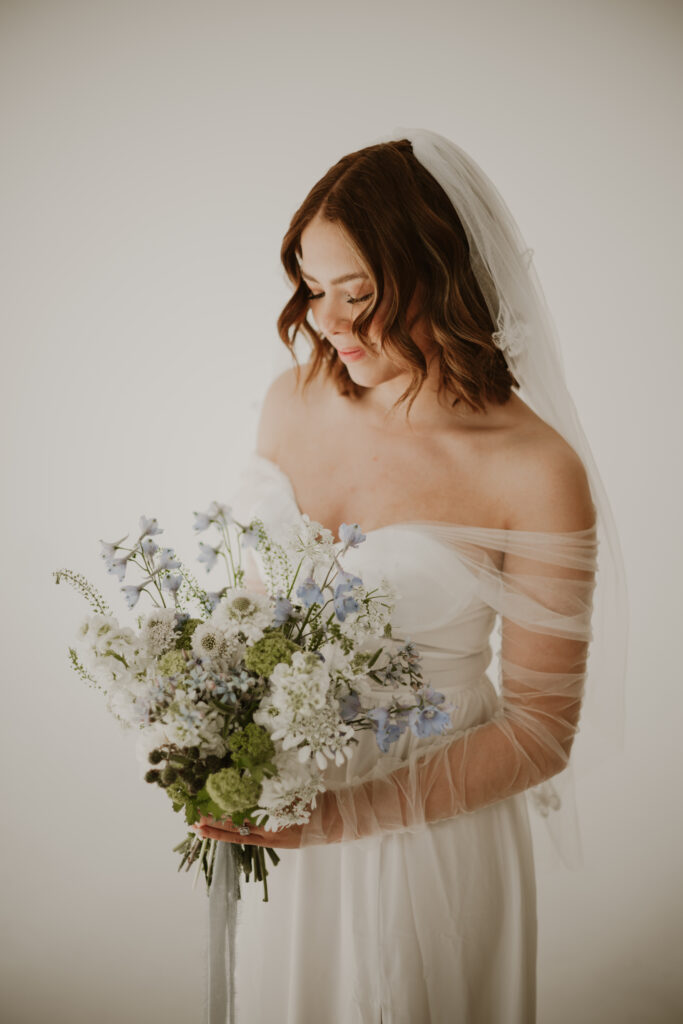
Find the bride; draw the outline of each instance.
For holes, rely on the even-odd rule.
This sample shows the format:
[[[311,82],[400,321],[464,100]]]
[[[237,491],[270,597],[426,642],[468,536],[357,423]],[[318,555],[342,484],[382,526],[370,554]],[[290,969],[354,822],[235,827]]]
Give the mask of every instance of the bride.
[[[394,632],[418,643],[430,681],[452,701],[453,733],[437,738],[400,737],[386,759],[366,731],[351,764],[335,770],[305,825],[276,831],[202,818],[198,834],[228,843],[253,843],[280,851],[268,904],[243,885],[230,999],[240,1024],[271,1021],[406,1024],[441,1022],[528,1024],[535,1020],[536,911],[533,855],[524,793],[548,803],[548,780],[566,769],[578,727],[586,679],[596,567],[598,517],[611,525],[599,479],[557,366],[553,367],[541,300],[507,210],[483,172],[458,147],[432,132],[418,132],[346,155],[315,185],[293,218],[282,245],[282,261],[295,290],[279,318],[279,334],[292,353],[300,330],[313,344],[304,379],[298,364],[272,381],[263,403],[256,445],[232,510],[246,521],[257,514],[275,531],[307,516],[338,538],[341,523],[359,523],[366,541],[344,564],[365,577],[392,572],[402,599]],[[498,691],[486,675],[496,614],[502,627]],[[250,563],[246,586],[265,592],[257,554]]]

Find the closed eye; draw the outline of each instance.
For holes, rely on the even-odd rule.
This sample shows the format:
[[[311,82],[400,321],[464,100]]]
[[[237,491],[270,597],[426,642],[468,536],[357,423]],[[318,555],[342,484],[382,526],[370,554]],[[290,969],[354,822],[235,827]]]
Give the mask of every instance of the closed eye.
[[[356,298],[349,296],[346,301],[350,304],[359,303],[371,299],[373,293],[370,293],[364,296]],[[325,293],[313,294],[308,291],[306,298],[310,301],[323,297]]]

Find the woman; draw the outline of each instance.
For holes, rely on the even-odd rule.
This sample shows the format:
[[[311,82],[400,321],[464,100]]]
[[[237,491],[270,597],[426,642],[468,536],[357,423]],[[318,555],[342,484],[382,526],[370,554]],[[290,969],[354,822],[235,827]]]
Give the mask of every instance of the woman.
[[[306,825],[274,832],[202,819],[200,834],[225,841],[269,846],[281,852],[266,905],[243,885],[236,948],[235,995],[238,1021],[405,1023],[530,1024],[535,1018],[536,913],[533,855],[524,792],[548,801],[548,779],[565,770],[578,726],[586,674],[597,551],[595,495],[605,509],[599,478],[570,442],[572,404],[551,393],[562,373],[549,363],[540,299],[531,286],[527,258],[495,189],[465,153],[433,132],[413,132],[413,137],[378,143],[344,157],[315,185],[294,217],[282,247],[282,261],[296,291],[278,320],[281,339],[291,350],[300,328],[314,345],[303,384],[297,366],[272,382],[263,406],[256,447],[233,511],[242,521],[258,514],[274,532],[308,516],[338,537],[341,522],[357,522],[366,536],[364,545],[344,552],[344,567],[368,581],[388,577],[400,590],[393,636],[418,644],[425,675],[452,703],[450,735],[417,737],[408,730],[391,746],[393,758],[379,755],[374,737],[365,731],[351,762],[329,772],[329,784]],[[534,380],[527,363],[534,344],[560,431],[515,393],[519,376]],[[498,614],[502,632],[497,691],[486,672],[493,655],[489,640]],[[263,591],[258,557],[246,584]]]

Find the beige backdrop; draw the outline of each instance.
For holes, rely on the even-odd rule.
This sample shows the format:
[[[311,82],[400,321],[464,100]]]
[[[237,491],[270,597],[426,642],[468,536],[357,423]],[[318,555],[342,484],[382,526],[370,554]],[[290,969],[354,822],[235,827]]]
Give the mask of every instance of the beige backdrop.
[[[159,516],[166,540],[198,568],[191,514],[214,498],[227,501],[246,452],[253,447],[260,399],[272,376],[290,363],[273,325],[288,293],[278,251],[291,215],[315,180],[339,157],[400,126],[430,128],[452,137],[480,163],[506,198],[530,247],[560,332],[571,390],[613,503],[627,561],[632,611],[626,752],[581,793],[586,868],[575,874],[554,866],[539,846],[539,1023],[634,1024],[681,1020],[680,647],[680,523],[681,235],[681,4],[662,0],[547,0],[268,2],[249,6],[237,2],[8,0],[0,4],[1,215],[2,219],[3,627],[3,1020],[10,1024],[117,1024],[121,1021],[203,1024],[206,896],[177,867],[173,848],[185,831],[158,789],[142,784],[133,741],[69,669],[65,649],[85,608],[71,590],[55,587],[49,572],[65,564],[86,574],[119,606],[116,580],[104,573],[97,542],[134,531],[140,514]]]

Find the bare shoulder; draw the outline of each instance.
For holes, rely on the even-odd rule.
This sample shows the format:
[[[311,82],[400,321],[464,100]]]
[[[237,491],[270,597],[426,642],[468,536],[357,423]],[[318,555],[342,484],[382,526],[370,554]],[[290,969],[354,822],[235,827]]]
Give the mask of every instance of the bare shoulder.
[[[574,449],[560,434],[537,418],[533,424],[528,424],[505,447],[498,468],[502,491],[506,494],[507,521],[506,528],[516,530],[551,532],[571,532],[590,528],[595,522],[595,509],[585,466]]]
[[[261,455],[277,462],[280,451],[286,447],[302,421],[308,406],[314,398],[316,387],[316,381],[312,381],[308,388],[304,391],[304,382],[308,372],[308,364],[304,364],[299,367],[293,366],[277,375],[271,382],[266,391],[262,402],[257,432],[256,451]]]

